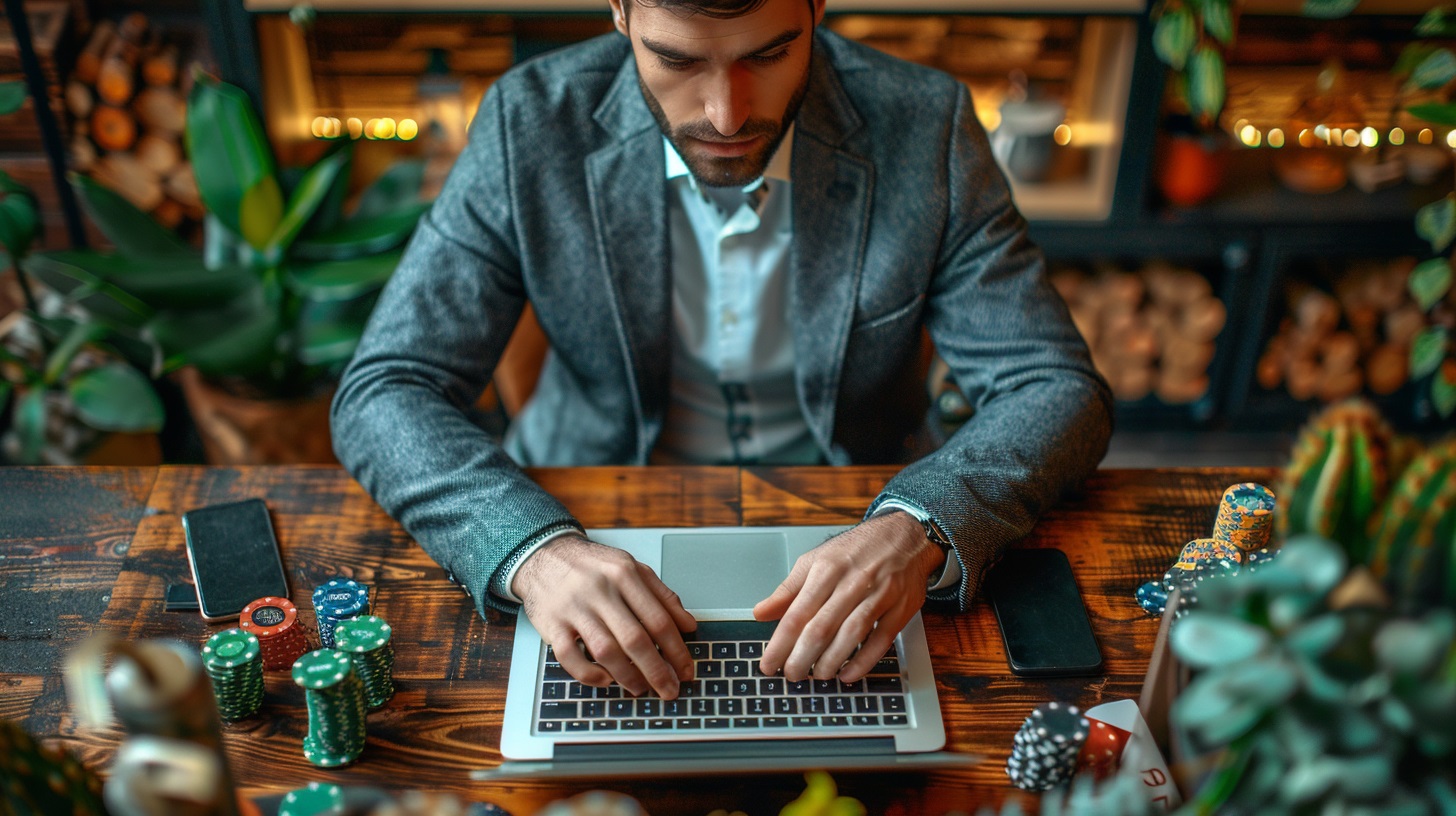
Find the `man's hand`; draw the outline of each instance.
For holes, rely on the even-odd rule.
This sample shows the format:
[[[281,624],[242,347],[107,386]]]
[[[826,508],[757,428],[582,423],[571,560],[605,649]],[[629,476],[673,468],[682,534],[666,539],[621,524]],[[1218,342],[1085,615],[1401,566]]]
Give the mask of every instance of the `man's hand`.
[[[905,512],[893,511],[868,520],[799,557],[787,578],[770,596],[754,607],[756,620],[781,619],[759,665],[770,676],[781,668],[789,681],[804,680],[811,671],[816,679],[838,678],[851,683],[863,677],[889,649],[895,637],[923,605],[930,576],[944,564],[945,554],[928,540],[921,524]]]
[[[523,611],[555,653],[563,668],[585,685],[606,686],[615,680],[629,693],[638,697],[652,690],[666,700],[677,697],[680,682],[693,678],[693,663],[680,633],[695,631],[696,622],[669,588],[648,568],[623,551],[572,534],[553,541],[530,555],[521,565],[512,582],[512,591],[523,600]],[[592,657],[587,659],[578,641]]]

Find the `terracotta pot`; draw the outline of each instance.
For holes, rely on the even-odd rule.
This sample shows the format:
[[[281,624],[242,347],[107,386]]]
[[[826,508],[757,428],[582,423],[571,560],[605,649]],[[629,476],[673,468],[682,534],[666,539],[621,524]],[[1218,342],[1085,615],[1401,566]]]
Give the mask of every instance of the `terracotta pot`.
[[[185,368],[179,374],[184,396],[202,440],[208,463],[223,465],[335,463],[329,428],[329,410],[333,389],[314,397],[294,400],[263,400],[237,396],[208,381],[193,368]]]
[[[1194,133],[1167,133],[1162,145],[1156,177],[1159,189],[1170,204],[1186,207],[1194,206],[1209,200],[1222,186],[1228,163],[1228,142],[1218,134]]]

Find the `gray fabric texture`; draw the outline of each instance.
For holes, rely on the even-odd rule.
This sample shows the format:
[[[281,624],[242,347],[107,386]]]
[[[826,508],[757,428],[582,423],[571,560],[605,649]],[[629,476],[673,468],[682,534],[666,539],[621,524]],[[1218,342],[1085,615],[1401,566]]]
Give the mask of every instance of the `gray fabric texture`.
[[[666,192],[660,133],[641,96],[627,40],[613,33],[521,64],[491,86],[474,121],[469,143],[385,290],[335,397],[332,415],[334,447],[343,465],[473,598],[483,615],[487,606],[516,611],[486,589],[493,574],[527,542],[576,521],[563,505],[526,477],[520,467],[646,463],[662,427],[669,386],[671,314]],[[964,570],[960,588],[936,593],[932,602],[963,609],[974,596],[987,567],[1007,544],[1025,535],[1041,513],[1097,466],[1110,436],[1111,398],[1025,230],[964,87],[956,80],[820,31],[816,35],[809,90],[798,118],[792,158],[794,240],[790,289],[798,399],[826,463],[894,462],[925,413],[925,389],[914,372],[923,327],[977,412],[947,443],[894,476],[882,494],[924,509],[950,537]],[[551,347],[537,390],[502,441],[493,438],[468,419],[528,299],[534,306]]]

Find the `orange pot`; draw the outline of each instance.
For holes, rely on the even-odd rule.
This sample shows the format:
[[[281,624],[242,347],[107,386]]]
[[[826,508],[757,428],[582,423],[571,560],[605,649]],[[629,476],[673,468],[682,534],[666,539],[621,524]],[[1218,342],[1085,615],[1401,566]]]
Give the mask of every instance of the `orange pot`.
[[[1168,134],[1160,153],[1156,178],[1160,191],[1169,203],[1184,207],[1191,207],[1209,200],[1221,187],[1227,167],[1228,151],[1223,141],[1206,135],[1182,134]]]

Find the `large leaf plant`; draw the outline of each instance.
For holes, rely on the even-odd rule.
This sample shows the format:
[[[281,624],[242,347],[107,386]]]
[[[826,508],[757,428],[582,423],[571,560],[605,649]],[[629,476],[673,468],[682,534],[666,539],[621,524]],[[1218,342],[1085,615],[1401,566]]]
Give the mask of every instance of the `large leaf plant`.
[[[30,190],[0,170],[0,272],[16,264],[16,277],[26,308],[0,320],[0,421],[9,407],[10,427],[3,429],[0,461],[27,464],[73,462],[101,432],[153,433],[163,425],[163,407],[148,379],[127,358],[147,364],[148,350],[75,309],[48,306],[19,269],[40,229],[36,200]],[[0,116],[11,114],[24,103],[25,93],[22,83],[0,83]]]
[[[110,252],[75,250],[41,253],[29,257],[24,268],[116,331],[132,335],[159,350],[157,374],[187,366],[238,394],[266,399],[314,396],[325,391],[355,349],[378,292],[396,267],[404,244],[429,205],[419,199],[423,165],[414,161],[398,162],[364,193],[350,215],[343,212],[353,145],[346,141],[331,146],[317,161],[302,170],[280,169],[249,98],[235,87],[200,74],[189,97],[185,140],[205,208],[204,247],[198,252],[105,186],[78,175],[71,180],[87,210],[116,248]]]

